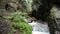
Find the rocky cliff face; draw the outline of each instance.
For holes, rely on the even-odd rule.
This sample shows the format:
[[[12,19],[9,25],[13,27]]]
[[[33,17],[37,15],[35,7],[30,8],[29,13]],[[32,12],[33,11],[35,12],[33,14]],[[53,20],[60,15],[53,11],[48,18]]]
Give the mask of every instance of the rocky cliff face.
[[[23,11],[31,11],[32,10],[31,6],[32,2],[32,0],[28,1],[30,0],[26,1],[28,0],[1,0],[0,3],[0,9],[4,8],[2,9],[12,10],[12,9],[16,11],[16,10]]]

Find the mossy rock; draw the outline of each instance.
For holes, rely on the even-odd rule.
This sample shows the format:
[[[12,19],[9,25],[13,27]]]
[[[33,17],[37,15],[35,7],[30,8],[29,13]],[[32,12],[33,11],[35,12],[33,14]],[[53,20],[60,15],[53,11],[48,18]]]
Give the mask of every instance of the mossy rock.
[[[10,23],[6,21],[0,21],[0,34],[13,34],[13,31],[11,30],[13,30]]]

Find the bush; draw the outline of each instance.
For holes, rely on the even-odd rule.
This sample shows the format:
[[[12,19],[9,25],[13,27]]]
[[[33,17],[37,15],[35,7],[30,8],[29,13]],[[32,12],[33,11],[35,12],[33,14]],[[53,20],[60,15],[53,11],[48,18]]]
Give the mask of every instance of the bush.
[[[0,22],[0,32],[1,34],[32,34],[32,27],[27,22],[26,23],[24,19],[25,17],[30,17],[28,16],[29,15],[23,12],[14,12],[14,13],[12,13],[11,15],[5,17],[2,16],[2,17],[0,17],[0,21],[2,21],[2,22]],[[6,21],[6,22],[3,21]],[[10,24],[7,24],[10,23]],[[8,22],[6,23],[6,22]],[[1,26],[1,25],[3,25]],[[2,23],[2,24],[1,24]],[[2,27],[2,28],[1,28]],[[2,30],[2,31],[1,31]]]
[[[17,31],[18,28],[20,34],[32,34],[32,29],[30,25],[24,21],[24,17],[28,16],[26,13],[22,12],[15,12],[15,14],[14,12],[11,18],[11,19],[13,22],[12,26],[13,26],[14,31]]]

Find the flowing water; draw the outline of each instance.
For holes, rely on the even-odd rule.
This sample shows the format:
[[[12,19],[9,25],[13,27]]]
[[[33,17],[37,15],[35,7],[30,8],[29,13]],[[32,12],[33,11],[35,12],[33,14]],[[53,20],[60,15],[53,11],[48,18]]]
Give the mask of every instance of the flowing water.
[[[49,32],[49,28],[47,23],[46,22],[38,21],[34,21],[30,23],[27,23],[32,26],[33,29],[32,34],[51,34]]]
[[[32,23],[28,23],[32,26],[33,29],[32,34],[49,34],[49,30],[48,26],[46,22],[42,23],[44,22],[35,22],[33,21]]]

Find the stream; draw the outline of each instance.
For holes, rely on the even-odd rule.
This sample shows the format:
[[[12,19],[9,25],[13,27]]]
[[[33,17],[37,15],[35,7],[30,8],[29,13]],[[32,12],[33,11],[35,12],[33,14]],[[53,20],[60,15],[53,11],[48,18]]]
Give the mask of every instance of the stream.
[[[50,34],[49,31],[49,30],[48,26],[46,22],[42,23],[44,22],[34,22],[34,21],[31,23],[28,24],[31,25],[33,29],[32,34]]]
[[[49,29],[47,22],[39,21],[34,21],[30,23],[28,23],[28,24],[32,26],[33,32],[32,30],[32,34],[50,34]],[[27,20],[25,21],[27,22]]]

